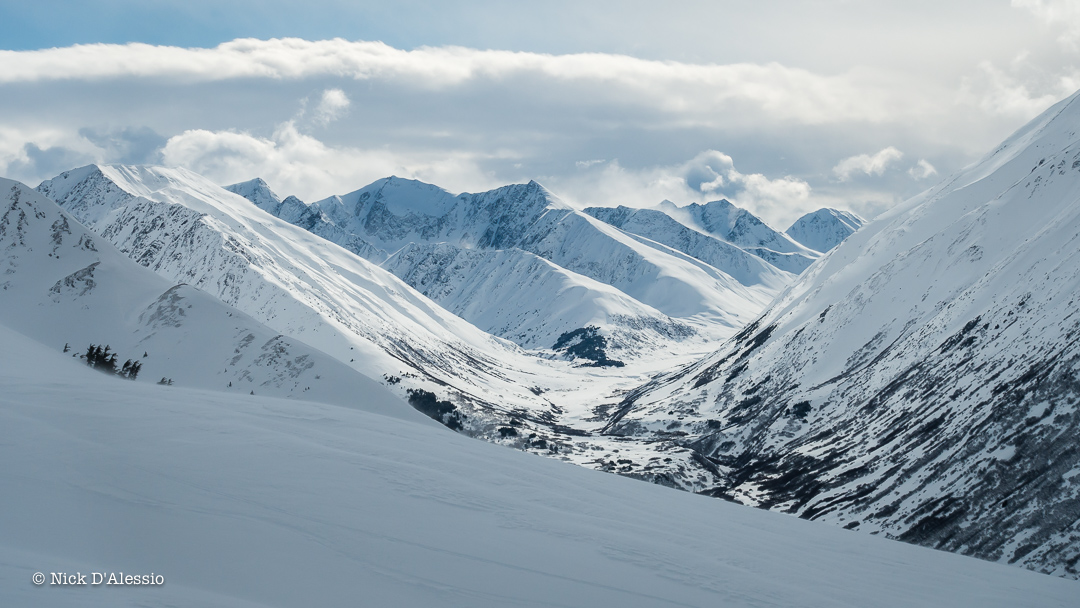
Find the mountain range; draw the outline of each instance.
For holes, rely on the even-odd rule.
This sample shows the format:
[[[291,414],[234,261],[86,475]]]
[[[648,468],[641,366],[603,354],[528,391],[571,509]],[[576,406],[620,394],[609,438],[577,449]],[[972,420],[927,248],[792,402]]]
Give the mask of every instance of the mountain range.
[[[1073,97],[1051,108],[974,165],[867,223],[850,212],[824,209],[805,215],[783,232],[725,200],[682,206],[572,208],[536,182],[455,195],[435,185],[394,177],[312,203],[277,195],[261,178],[224,187],[182,168],[94,165],[64,172],[33,189],[1,180],[0,246],[5,250],[0,322],[78,361],[90,343],[142,364],[139,381],[172,381],[181,388],[300,399],[354,408],[371,397],[393,416],[431,425],[424,415],[466,435],[592,468],[913,543],[1073,578],[1080,577],[1080,472],[1076,295],[1080,286],[1080,111]]]

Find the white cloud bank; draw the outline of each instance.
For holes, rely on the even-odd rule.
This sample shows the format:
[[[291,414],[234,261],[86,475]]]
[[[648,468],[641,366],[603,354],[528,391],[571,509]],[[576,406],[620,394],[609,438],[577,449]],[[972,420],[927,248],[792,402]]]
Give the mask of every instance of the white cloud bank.
[[[263,176],[281,196],[321,192],[325,195],[347,193],[380,178],[393,175],[434,183],[450,189],[482,184],[495,187],[492,176],[483,173],[477,163],[478,157],[465,153],[426,153],[422,151],[396,151],[388,147],[371,149],[329,145],[299,130],[294,120],[279,124],[270,137],[264,138],[241,132],[229,131],[189,130],[170,138],[162,151],[165,165],[185,167],[224,185]]]
[[[1011,0],[1011,6],[1029,11],[1049,25],[1063,27],[1063,32],[1059,39],[1065,45],[1076,51],[1080,39],[1080,0]]]
[[[496,81],[517,78],[540,78],[593,87],[597,102],[647,106],[700,121],[707,116],[715,123],[719,109],[738,107],[743,113],[762,112],[772,119],[812,124],[858,121],[887,121],[915,106],[927,110],[914,95],[900,101],[878,81],[878,75],[857,70],[839,75],[823,75],[778,64],[698,64],[640,59],[624,55],[589,53],[559,55],[452,47],[425,47],[404,51],[379,42],[334,40],[312,41],[289,39],[239,39],[211,48],[186,48],[141,44],[89,44],[33,51],[0,51],[0,84],[131,79],[158,79],[187,84],[242,79],[286,80],[324,77],[392,81],[423,89],[443,89],[481,80]]]
[[[868,176],[876,175],[882,176],[889,166],[903,157],[903,153],[895,147],[889,146],[872,155],[868,154],[862,154],[842,159],[837,165],[833,167],[833,172],[840,181],[850,181],[855,173],[863,173]]]

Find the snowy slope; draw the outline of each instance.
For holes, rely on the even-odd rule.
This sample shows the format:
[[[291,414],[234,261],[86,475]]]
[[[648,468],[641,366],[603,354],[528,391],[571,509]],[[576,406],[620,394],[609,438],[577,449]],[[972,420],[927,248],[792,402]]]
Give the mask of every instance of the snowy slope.
[[[681,208],[670,201],[664,201],[654,207],[686,226],[735,245],[761,258],[780,269],[798,275],[819,257],[820,253],[802,245],[787,235],[774,229],[750,212],[722,199],[704,204],[692,203]]]
[[[386,391],[379,384],[336,360],[296,340],[284,336],[214,298],[185,285],[176,285],[133,262],[34,190],[16,182],[0,179],[0,261],[3,271],[0,295],[0,321],[17,328],[59,351],[68,343],[71,357],[84,354],[89,344],[110,345],[121,366],[129,358],[143,364],[137,381],[152,382],[168,377],[178,386],[297,398],[343,405],[354,403],[357,393]],[[399,398],[395,408],[399,415],[420,416]]]
[[[858,230],[806,273],[758,319],[713,356],[631,393],[608,425],[608,433],[656,438],[677,418],[686,434],[673,442],[696,450],[717,482],[710,493],[934,547],[1072,577],[1080,577],[1080,411],[1080,341],[1080,316],[1080,104],[1074,96],[1052,107],[979,162]]]
[[[275,607],[400,606],[559,606],[950,607],[1075,607],[1077,583],[875,538],[577,468],[474,441],[430,427],[362,411],[384,397],[365,393],[358,409],[124,382],[102,377],[0,325],[0,467],[0,521],[0,602],[6,606]],[[33,572],[120,572],[164,576],[164,586],[33,586]]]
[[[785,233],[796,241],[809,248],[823,252],[829,251],[867,222],[852,212],[827,208],[814,211],[801,217],[792,224]]]
[[[186,170],[149,167],[92,166],[67,172],[40,185],[38,189],[48,195],[131,258],[171,280],[185,282],[240,309],[284,335],[300,339],[369,376],[401,378],[397,389],[422,388],[485,410],[484,415],[506,420],[508,410],[519,406],[538,414],[551,406],[528,388],[530,381],[512,377],[517,371],[531,377],[536,371],[518,369],[526,358],[515,345],[492,337],[431,302],[391,274],[325,240],[258,209],[245,200]],[[488,423],[474,417],[479,433]]]
[[[675,321],[608,285],[569,271],[545,259],[519,249],[499,250],[466,249],[445,243],[406,245],[383,264],[385,268],[445,308],[487,332],[509,339],[527,348],[550,348],[565,333],[590,326],[607,329],[611,355],[618,357],[632,357],[665,341],[681,341],[697,334],[691,326]]]

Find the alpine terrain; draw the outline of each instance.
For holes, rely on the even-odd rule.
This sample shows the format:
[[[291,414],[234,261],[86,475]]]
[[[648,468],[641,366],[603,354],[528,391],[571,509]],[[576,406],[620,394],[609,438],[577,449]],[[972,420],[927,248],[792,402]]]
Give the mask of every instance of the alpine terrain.
[[[1080,381],[1080,137],[1080,103],[1075,95],[1046,111],[977,163],[859,229],[807,271],[758,317],[711,356],[629,392],[603,432],[692,448],[713,482],[697,491],[854,529],[1073,578],[1080,576]]]

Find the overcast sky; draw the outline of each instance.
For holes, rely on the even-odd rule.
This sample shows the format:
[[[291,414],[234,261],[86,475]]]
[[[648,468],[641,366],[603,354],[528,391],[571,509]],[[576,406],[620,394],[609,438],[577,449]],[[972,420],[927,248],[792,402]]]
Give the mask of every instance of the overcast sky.
[[[225,184],[261,175],[280,195],[295,194],[308,201],[353,190],[387,174],[417,178],[460,193],[535,179],[572,204],[648,206],[667,198],[679,204],[729,198],[782,229],[800,214],[826,205],[849,209],[870,217],[977,159],[1015,129],[1080,86],[1080,0],[885,1],[855,0],[637,2],[632,0],[524,3],[507,1],[295,1],[48,0],[0,3],[0,123],[0,175],[31,183],[90,162],[153,163],[187,167]]]

